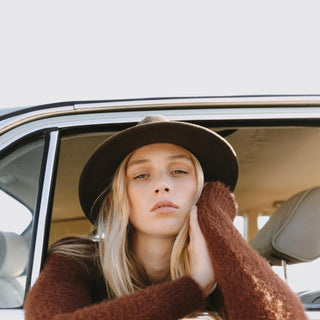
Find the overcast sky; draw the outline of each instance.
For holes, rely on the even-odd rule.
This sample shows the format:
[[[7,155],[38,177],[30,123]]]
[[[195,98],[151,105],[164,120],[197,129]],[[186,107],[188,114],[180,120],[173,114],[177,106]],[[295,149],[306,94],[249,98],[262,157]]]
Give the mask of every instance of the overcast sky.
[[[319,15],[320,4],[319,0],[309,1],[272,1],[222,1],[186,0],[138,1],[56,0],[52,1],[0,0],[0,107],[20,106],[71,100],[106,99],[174,96],[261,94],[320,93],[320,49],[319,40],[320,22]]]
[[[228,0],[160,0],[125,0],[52,0],[0,0],[0,107],[10,107],[41,104],[68,100],[111,99],[174,96],[270,94],[295,94],[320,93],[320,47],[319,43],[320,25],[320,1],[270,0],[266,1]],[[310,277],[310,284],[306,285],[306,279],[299,276],[293,280],[295,290],[318,288],[318,284]],[[314,274],[298,270],[306,265],[297,265],[298,274]],[[319,269],[318,265],[312,264],[315,270]]]

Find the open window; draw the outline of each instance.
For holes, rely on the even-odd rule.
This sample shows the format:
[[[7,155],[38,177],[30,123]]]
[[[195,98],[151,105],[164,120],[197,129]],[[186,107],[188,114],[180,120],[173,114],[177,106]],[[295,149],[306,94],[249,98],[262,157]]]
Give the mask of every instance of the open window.
[[[241,122],[241,126],[216,127],[217,122],[207,123],[208,127],[217,132],[225,131],[229,133],[225,137],[234,148],[238,155],[240,172],[239,179],[235,194],[239,207],[239,216],[236,225],[248,242],[258,233],[258,217],[263,217],[262,225],[267,223],[268,217],[272,216],[279,206],[282,203],[298,192],[320,185],[320,172],[319,168],[320,158],[320,131],[317,127],[278,125],[251,126]],[[50,243],[68,235],[83,234],[89,234],[94,231],[81,209],[78,197],[78,183],[81,170],[91,153],[99,144],[110,136],[115,131],[100,131],[96,129],[89,132],[87,128],[85,132],[69,133],[61,136],[61,141],[51,227],[50,234]],[[317,270],[308,268],[308,264],[318,261],[316,255],[311,262],[295,263],[288,267],[288,283],[296,293],[311,289],[308,283],[313,282],[312,291],[320,290],[320,282]],[[297,228],[297,233],[301,240],[305,238],[307,230],[302,225]],[[299,266],[302,271],[295,277],[290,277],[290,269]]]

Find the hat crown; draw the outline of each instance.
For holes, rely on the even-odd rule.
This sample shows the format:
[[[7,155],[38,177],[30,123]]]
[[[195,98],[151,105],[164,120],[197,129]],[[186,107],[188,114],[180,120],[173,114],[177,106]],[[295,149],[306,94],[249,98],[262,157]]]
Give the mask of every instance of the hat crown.
[[[97,223],[102,198],[109,190],[107,187],[110,183],[117,169],[125,157],[133,151],[143,146],[156,143],[169,143],[180,146],[190,151],[199,161],[204,172],[206,181],[220,181],[228,186],[233,192],[238,176],[238,165],[236,155],[234,151],[227,141],[217,134],[209,129],[195,124],[168,120],[163,115],[148,115],[136,125],[128,128],[114,135],[102,143],[94,152],[88,160],[82,172],[79,183],[79,196],[81,205],[86,215],[93,224]]]
[[[148,116],[141,120],[137,125],[137,126],[149,123],[162,122],[168,122],[170,121],[163,116],[161,115],[150,115],[152,116]]]

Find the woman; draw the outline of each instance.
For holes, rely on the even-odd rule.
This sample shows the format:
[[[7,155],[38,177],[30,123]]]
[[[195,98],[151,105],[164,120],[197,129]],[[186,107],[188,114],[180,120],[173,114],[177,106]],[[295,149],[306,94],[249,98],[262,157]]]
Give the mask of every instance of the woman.
[[[236,184],[238,173],[236,156],[230,145],[222,138],[206,128],[186,123],[168,121],[159,115],[146,118],[136,126],[120,132],[102,144],[91,156],[82,173],[79,186],[79,194],[82,207],[89,220],[99,229],[99,246],[87,239],[69,238],[63,240],[53,246],[45,266],[38,280],[28,295],[25,304],[26,320],[49,319],[59,320],[70,319],[154,319],[179,319],[206,309],[212,317],[227,319],[306,319],[302,305],[286,284],[275,275],[265,260],[252,250],[233,226],[237,206],[231,193]]]

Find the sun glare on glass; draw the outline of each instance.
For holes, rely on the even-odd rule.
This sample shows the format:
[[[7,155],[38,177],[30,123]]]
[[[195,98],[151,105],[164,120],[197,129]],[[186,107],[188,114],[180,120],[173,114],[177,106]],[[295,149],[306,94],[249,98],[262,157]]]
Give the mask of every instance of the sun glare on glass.
[[[17,200],[12,197],[1,190],[0,191],[0,205],[1,209],[0,216],[0,231],[11,232],[15,233],[20,234],[25,230],[30,223],[32,219],[32,215],[29,209]]]

